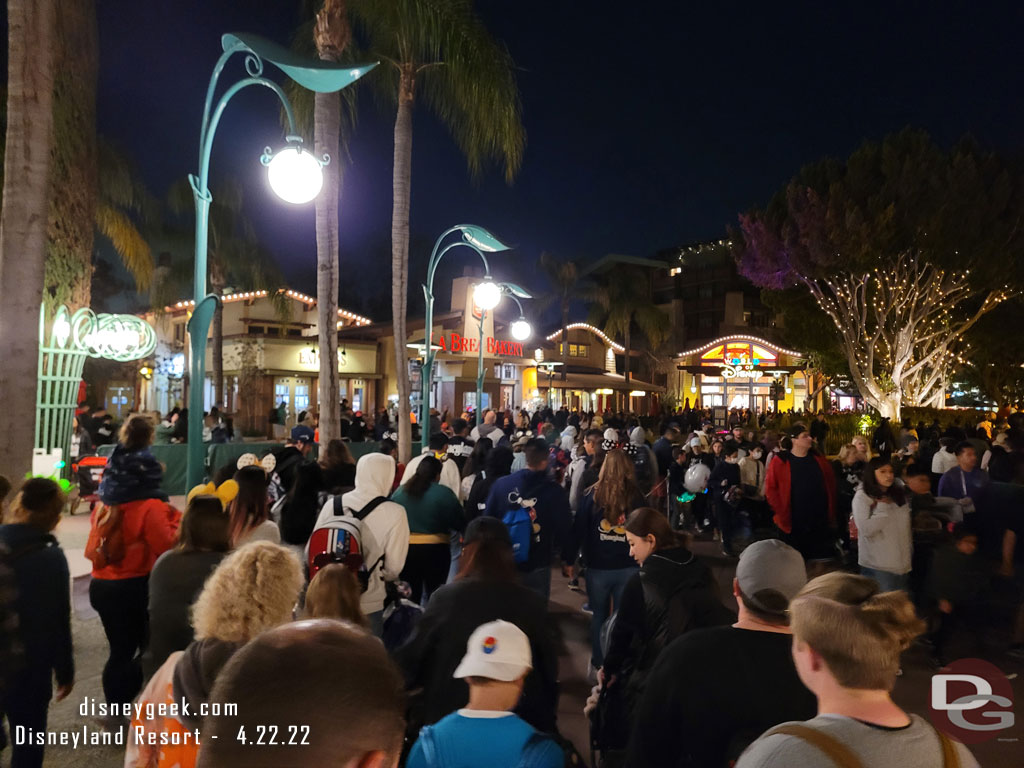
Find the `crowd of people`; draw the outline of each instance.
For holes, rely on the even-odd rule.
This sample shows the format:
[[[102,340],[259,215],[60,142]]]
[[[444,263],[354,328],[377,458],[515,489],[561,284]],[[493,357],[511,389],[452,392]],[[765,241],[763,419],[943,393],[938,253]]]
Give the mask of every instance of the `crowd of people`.
[[[143,414],[126,420],[103,477],[85,554],[93,564],[89,593],[110,647],[101,682],[107,704],[190,702],[190,712],[151,717],[113,706],[100,723],[111,732],[129,729],[125,766],[256,765],[562,766],[580,757],[558,727],[559,645],[549,608],[554,578],[583,594],[590,624],[591,740],[603,766],[827,766],[836,750],[852,751],[864,765],[977,765],[970,753],[891,701],[902,653],[915,641],[926,644],[937,668],[969,637],[976,653],[1001,664],[1020,658],[1024,627],[1020,608],[1024,474],[1024,414],[944,429],[908,422],[854,438],[831,459],[825,454],[827,420],[812,416],[780,433],[738,413],[717,427],[706,410],[686,409],[645,424],[627,413],[573,413],[566,408],[525,413],[434,414],[423,452],[403,467],[392,436],[382,431],[378,450],[354,460],[344,440],[318,445],[315,413],[265,458],[247,454],[189,492],[183,511],[176,510],[161,488],[162,468],[149,450],[160,427]],[[17,491],[0,524],[0,593],[8,598],[0,615],[0,706],[9,724],[44,731],[55,678],[59,701],[74,685],[67,563],[53,534],[65,495],[53,480],[33,478]],[[42,765],[43,745],[15,745],[12,766]],[[735,564],[731,595],[723,594],[711,566]],[[203,705],[237,703],[237,711],[202,717]]]

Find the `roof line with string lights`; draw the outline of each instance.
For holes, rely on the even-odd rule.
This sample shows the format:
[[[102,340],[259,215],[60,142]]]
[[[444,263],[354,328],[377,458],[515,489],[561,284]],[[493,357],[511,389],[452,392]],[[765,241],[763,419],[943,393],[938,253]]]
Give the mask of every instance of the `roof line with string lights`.
[[[227,303],[268,297],[270,293],[266,290],[227,293],[221,297],[222,303]],[[275,293],[283,294],[288,297],[308,305],[316,305],[317,299],[290,289],[278,289]],[[373,323],[370,319],[344,309],[338,308],[338,315],[360,326]],[[166,309],[173,310],[188,309],[196,303],[192,300],[183,300],[176,303]]]

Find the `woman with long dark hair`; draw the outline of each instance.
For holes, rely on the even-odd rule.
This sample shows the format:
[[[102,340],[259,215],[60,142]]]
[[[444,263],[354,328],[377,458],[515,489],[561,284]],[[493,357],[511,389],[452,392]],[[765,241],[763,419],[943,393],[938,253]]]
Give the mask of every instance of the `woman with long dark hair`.
[[[597,482],[584,493],[574,520],[571,550],[563,556],[566,563],[575,563],[577,553],[581,552],[587,567],[586,584],[591,611],[591,663],[595,670],[601,667],[603,660],[600,638],[602,625],[614,609],[618,609],[626,583],[636,570],[636,566],[630,557],[624,526],[628,513],[643,503],[643,497],[636,483],[633,461],[621,449],[612,449],[605,454]]]
[[[910,508],[902,486],[896,482],[894,469],[887,459],[879,456],[869,460],[864,470],[861,487],[855,494],[852,505],[853,518],[858,536],[858,561],[861,573],[875,580],[883,591],[908,590],[913,551]]]
[[[268,475],[261,465],[250,465],[236,471],[234,478],[239,487],[238,494],[232,501],[228,509],[230,517],[230,537],[232,548],[236,549],[246,543],[261,540],[281,544],[281,536],[279,527],[270,517],[267,495]]]
[[[464,507],[467,522],[476,518],[484,512],[491,487],[498,478],[504,477],[510,474],[514,457],[511,449],[506,446],[500,445],[491,450],[486,459],[481,471],[477,472],[467,497]],[[488,439],[483,437],[477,444]]]
[[[466,526],[461,505],[453,492],[439,482],[442,465],[434,456],[427,455],[417,465],[412,477],[393,494],[391,500],[405,508],[410,530],[409,549],[401,579],[410,584],[412,602],[420,603],[423,598],[429,599],[430,595],[445,582],[451,560],[450,537],[453,530],[460,531]]]

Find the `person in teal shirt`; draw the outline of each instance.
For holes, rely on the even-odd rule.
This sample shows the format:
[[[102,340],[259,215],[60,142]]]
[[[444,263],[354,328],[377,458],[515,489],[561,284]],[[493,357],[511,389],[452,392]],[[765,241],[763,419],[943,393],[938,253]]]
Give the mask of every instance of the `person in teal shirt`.
[[[451,531],[462,531],[465,526],[465,518],[461,503],[451,489],[439,483],[443,463],[433,456],[426,455],[416,465],[413,477],[395,490],[391,500],[405,508],[410,532],[408,555],[400,578],[410,585],[412,602],[419,604],[447,581],[451,560]]]
[[[483,624],[474,631],[467,644],[467,652],[452,676],[465,679],[469,687],[469,701],[466,707],[450,714],[433,725],[424,727],[410,753],[406,768],[478,768],[485,765],[489,768],[561,768],[565,762],[563,752],[555,740],[537,731],[511,711],[521,696],[525,677],[533,666],[529,639],[515,624],[499,620]]]

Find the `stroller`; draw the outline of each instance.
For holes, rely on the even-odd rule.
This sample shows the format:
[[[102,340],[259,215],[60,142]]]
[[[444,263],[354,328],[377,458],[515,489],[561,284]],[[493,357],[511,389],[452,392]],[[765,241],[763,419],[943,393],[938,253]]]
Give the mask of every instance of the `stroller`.
[[[74,515],[80,502],[85,501],[89,503],[89,509],[90,515],[99,502],[98,491],[107,462],[107,458],[102,456],[82,456],[77,462],[72,464],[72,472],[78,479],[78,490],[77,497],[70,507],[70,514]]]

